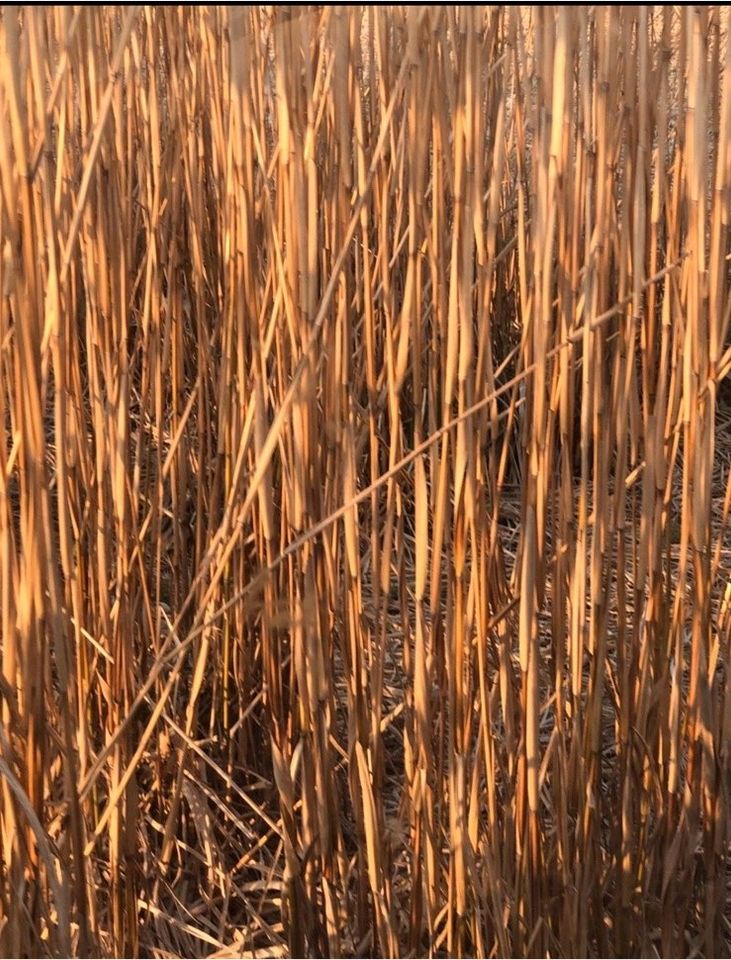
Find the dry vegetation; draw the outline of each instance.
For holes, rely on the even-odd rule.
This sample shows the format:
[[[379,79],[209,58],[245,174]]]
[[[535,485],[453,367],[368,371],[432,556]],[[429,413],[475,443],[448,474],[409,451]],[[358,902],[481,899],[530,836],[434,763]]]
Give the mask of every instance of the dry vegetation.
[[[729,829],[731,410],[730,390],[731,54],[728,7],[398,8],[148,7],[4,8],[0,25],[0,955],[603,955],[708,955],[731,952]]]

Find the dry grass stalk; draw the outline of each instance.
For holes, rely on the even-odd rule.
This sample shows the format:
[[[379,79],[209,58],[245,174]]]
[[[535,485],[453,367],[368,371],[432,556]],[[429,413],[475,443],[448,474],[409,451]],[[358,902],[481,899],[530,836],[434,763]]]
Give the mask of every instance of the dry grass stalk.
[[[4,7],[0,21],[0,776],[0,954],[5,955],[633,955],[712,955],[731,951],[728,869],[731,459],[729,453],[731,126],[729,8],[711,7],[321,7]]]

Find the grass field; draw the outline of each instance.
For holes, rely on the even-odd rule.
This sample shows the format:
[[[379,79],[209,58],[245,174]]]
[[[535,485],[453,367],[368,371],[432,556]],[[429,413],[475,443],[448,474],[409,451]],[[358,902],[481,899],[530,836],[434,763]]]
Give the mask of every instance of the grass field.
[[[729,6],[393,7],[3,6],[0,33],[0,956],[542,956],[710,956],[731,954],[731,691],[727,689],[731,635],[731,58]]]

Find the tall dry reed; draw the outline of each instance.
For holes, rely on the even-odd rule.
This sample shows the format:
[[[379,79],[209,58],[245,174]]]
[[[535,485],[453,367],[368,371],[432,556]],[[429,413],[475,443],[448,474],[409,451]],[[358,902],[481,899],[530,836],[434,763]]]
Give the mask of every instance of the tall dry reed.
[[[0,955],[120,955],[711,955],[730,952],[729,845],[731,396],[724,379],[730,371],[731,55],[728,7],[3,7],[0,35]]]

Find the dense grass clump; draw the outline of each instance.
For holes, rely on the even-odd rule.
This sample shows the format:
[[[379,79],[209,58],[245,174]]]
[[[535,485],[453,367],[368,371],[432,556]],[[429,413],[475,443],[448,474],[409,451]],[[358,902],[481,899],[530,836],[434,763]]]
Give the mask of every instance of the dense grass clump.
[[[731,52],[728,7],[150,7],[3,7],[0,39],[0,956],[159,956],[706,956],[731,953],[729,882],[731,507],[731,237]]]

